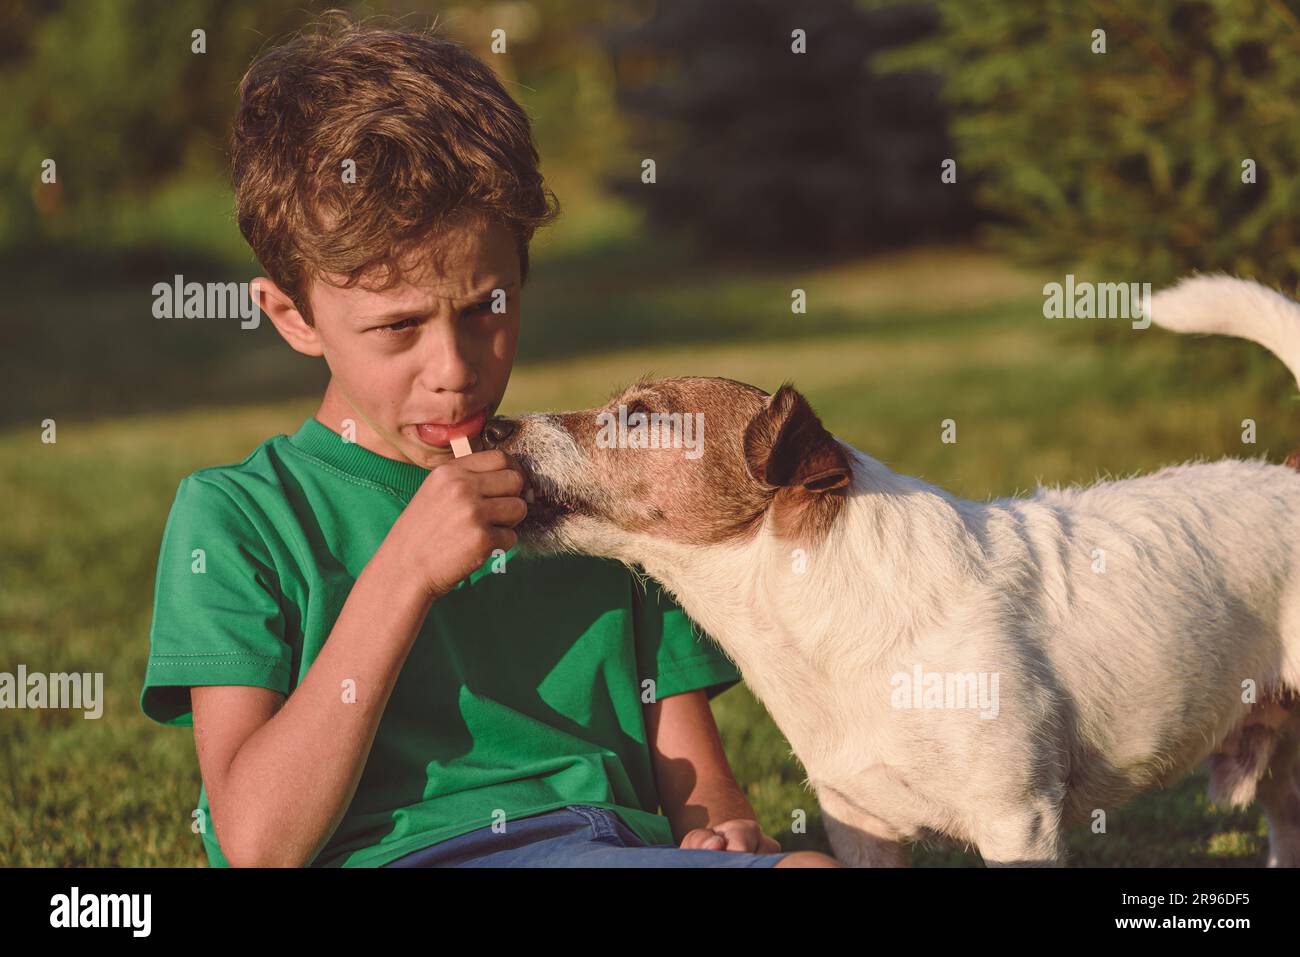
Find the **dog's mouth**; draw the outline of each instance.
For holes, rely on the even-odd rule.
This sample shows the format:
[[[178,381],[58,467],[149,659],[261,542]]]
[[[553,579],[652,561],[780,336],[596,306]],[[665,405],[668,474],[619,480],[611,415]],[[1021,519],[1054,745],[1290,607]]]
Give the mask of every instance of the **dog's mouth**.
[[[556,524],[561,519],[574,511],[572,504],[562,499],[556,498],[540,490],[539,486],[533,485],[533,501],[529,503],[528,514],[524,522],[534,527],[546,527]]]
[[[557,525],[567,516],[587,512],[585,504],[575,497],[560,490],[553,481],[537,471],[527,455],[518,455],[517,459],[525,472],[528,490],[533,494],[528,506],[528,514],[517,528],[527,531],[537,531],[546,530]]]

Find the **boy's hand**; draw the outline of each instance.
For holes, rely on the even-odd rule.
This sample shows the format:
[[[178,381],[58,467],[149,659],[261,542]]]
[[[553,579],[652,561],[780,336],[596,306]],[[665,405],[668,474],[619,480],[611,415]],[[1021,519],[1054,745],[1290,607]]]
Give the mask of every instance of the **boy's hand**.
[[[680,847],[687,849],[722,850],[735,852],[765,854],[781,852],[781,847],[776,840],[764,834],[756,821],[751,819],[736,819],[722,822],[709,828],[697,828],[687,833],[680,843]]]
[[[486,561],[494,549],[509,550],[518,540],[512,528],[527,516],[528,506],[521,496],[525,483],[523,472],[509,456],[500,450],[485,450],[454,460],[432,470],[390,531],[401,538],[401,551],[419,571],[429,595],[437,601]]]

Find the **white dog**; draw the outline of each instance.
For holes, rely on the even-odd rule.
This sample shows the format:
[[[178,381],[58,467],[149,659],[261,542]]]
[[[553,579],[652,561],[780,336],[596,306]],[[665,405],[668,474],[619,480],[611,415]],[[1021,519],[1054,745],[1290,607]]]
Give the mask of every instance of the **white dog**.
[[[948,838],[975,846],[988,864],[1062,862],[1064,825],[1092,820],[1145,790],[1173,783],[1209,757],[1215,800],[1241,806],[1258,797],[1270,820],[1270,865],[1300,864],[1300,479],[1297,469],[1253,459],[1181,465],[1141,477],[984,502],[965,500],[890,468],[830,436],[802,396],[787,384],[773,395],[729,379],[684,377],[636,383],[601,409],[493,421],[487,441],[516,456],[530,477],[535,502],[518,531],[534,552],[579,551],[642,566],[732,658],[792,746],[818,796],[835,855],[852,865],[904,864],[917,838]],[[1181,332],[1228,332],[1267,345],[1300,377],[1300,306],[1252,282],[1199,276],[1157,295],[1150,306],[1153,322]]]

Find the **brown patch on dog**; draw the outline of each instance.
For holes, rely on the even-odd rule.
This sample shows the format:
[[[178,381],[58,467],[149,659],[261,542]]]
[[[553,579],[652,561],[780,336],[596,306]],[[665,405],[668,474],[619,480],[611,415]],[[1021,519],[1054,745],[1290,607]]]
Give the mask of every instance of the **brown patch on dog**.
[[[676,377],[657,380],[644,378],[614,394],[604,406],[583,411],[553,414],[550,418],[571,437],[587,459],[578,487],[561,490],[578,503],[573,511],[591,515],[629,531],[646,533],[681,543],[707,545],[756,533],[772,495],[747,473],[741,443],[745,426],[762,408],[767,394],[755,387],[724,378]],[[688,460],[683,447],[663,447],[664,434],[659,448],[605,448],[597,440],[602,412],[618,418],[620,404],[625,406],[630,431],[637,414],[703,415],[702,455]],[[527,427],[501,448],[519,456],[527,467],[532,451]],[[548,468],[544,451],[532,465],[545,474]]]
[[[788,383],[784,384],[746,428],[744,439],[745,457],[751,476],[776,489],[773,501],[773,527],[777,536],[784,539],[815,540],[825,535],[843,507],[845,494],[841,490],[849,484],[852,475],[850,465],[842,447],[824,427],[805,398]]]
[[[1284,465],[1289,466],[1300,471],[1300,449],[1297,449],[1289,454],[1284,461]]]
[[[745,383],[714,377],[675,377],[657,380],[644,378],[614,395],[602,408],[548,415],[549,424],[521,428],[500,446],[545,480],[538,487],[576,513],[595,517],[628,531],[645,533],[680,543],[709,545],[756,535],[769,508],[774,508],[778,535],[802,539],[826,530],[844,497],[836,491],[848,482],[850,473],[844,451],[824,429],[804,398],[787,383],[773,396]],[[660,448],[606,448],[598,440],[602,412],[617,419],[619,406],[624,404],[630,429],[635,414],[668,414],[703,415],[704,439],[700,457],[688,460],[682,447],[666,447],[661,435]],[[586,460],[581,470],[547,467],[556,461],[541,435],[556,426],[571,437]],[[562,473],[571,487],[556,486]]]

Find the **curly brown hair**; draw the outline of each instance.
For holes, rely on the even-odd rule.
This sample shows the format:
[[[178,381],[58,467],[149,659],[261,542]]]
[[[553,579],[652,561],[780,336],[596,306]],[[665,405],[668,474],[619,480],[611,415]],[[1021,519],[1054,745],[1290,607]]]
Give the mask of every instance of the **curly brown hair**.
[[[315,26],[257,57],[241,81],[230,152],[239,228],[270,278],[291,297],[306,321],[312,323],[307,293],[313,279],[325,273],[345,276],[344,288],[366,280],[366,288],[387,289],[399,283],[410,266],[407,257],[439,232],[469,220],[500,223],[511,229],[518,246],[522,282],[528,274],[528,245],[535,231],[560,215],[559,201],[543,183],[528,117],[482,60],[456,42],[426,30],[379,28],[356,21],[344,11],[330,11]],[[347,160],[355,162],[355,184],[344,181]]]

